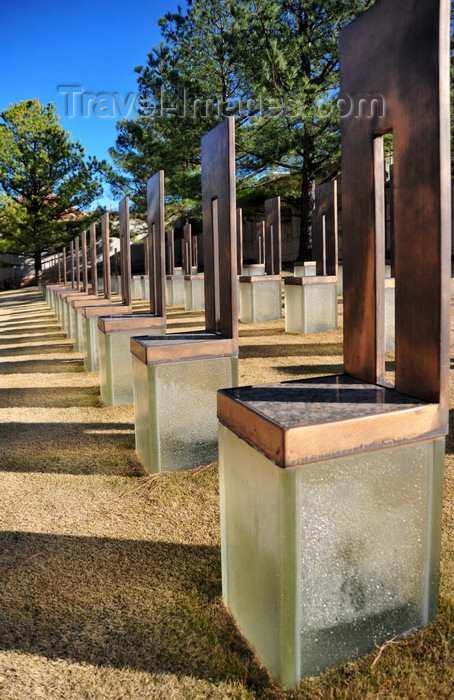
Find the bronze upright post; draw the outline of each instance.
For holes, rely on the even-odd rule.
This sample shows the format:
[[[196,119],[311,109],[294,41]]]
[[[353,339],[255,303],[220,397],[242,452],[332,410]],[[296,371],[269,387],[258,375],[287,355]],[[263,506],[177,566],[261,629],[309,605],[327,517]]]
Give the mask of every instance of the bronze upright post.
[[[64,247],[62,252],[63,264],[63,283],[65,288],[66,288],[67,280],[67,268],[66,251],[66,247]]]
[[[265,222],[261,221],[256,224],[257,239],[258,264],[263,264],[265,261]]]
[[[225,338],[237,338],[238,334],[236,266],[237,249],[236,230],[236,212],[234,119],[229,117],[201,138],[202,165],[202,190],[204,245],[205,307],[206,330],[218,333]]]
[[[110,257],[110,246],[109,223],[109,215],[106,211],[101,218],[102,242],[103,272],[104,278],[103,284],[104,292],[104,298],[111,301],[111,280]]]
[[[148,237],[143,238],[144,254],[144,273],[147,278],[149,275],[149,244]]]
[[[236,222],[237,226],[237,275],[241,276],[243,269],[243,226],[242,209],[238,207],[237,212],[237,218]]]
[[[316,186],[314,208],[312,216],[312,257],[316,262],[316,276],[326,275],[331,276],[338,276],[338,231],[337,180],[332,180]]]
[[[265,270],[267,275],[281,275],[281,230],[280,207],[280,198],[279,196],[265,201]]]
[[[79,290],[80,288],[80,244],[79,237],[76,237],[75,242],[75,265],[76,285],[76,289]],[[87,290],[82,290],[85,291]]]
[[[192,266],[196,268],[197,271],[198,267],[198,237],[194,235],[191,239],[192,249]]]
[[[131,277],[131,259],[130,236],[129,209],[129,197],[124,197],[119,204],[119,221],[120,243],[120,273],[122,297],[122,303],[126,305],[130,306],[132,302]]]
[[[183,228],[184,246],[184,275],[192,275],[192,228],[190,223],[185,223]]]
[[[164,171],[160,170],[147,181],[147,210],[149,253],[149,274],[150,296],[150,313],[165,319],[166,313],[165,290],[165,231],[164,208]]]
[[[88,274],[87,251],[87,232],[83,230],[82,235],[82,290],[88,294]]]
[[[71,278],[71,287],[75,289],[75,271],[74,250],[74,243],[72,240],[70,243],[70,256]]]
[[[92,223],[90,226],[90,257],[91,277],[91,281],[92,293],[97,298],[98,294],[97,262],[96,241],[96,224]]]
[[[167,259],[166,257],[167,264],[166,266],[168,275],[174,275],[175,266],[174,243],[174,230],[169,228],[166,232],[166,241]]]
[[[384,241],[383,134],[392,132],[394,149],[394,268],[395,276],[396,390],[414,397],[440,404],[440,425],[447,426],[449,381],[450,271],[450,196],[449,39],[449,1],[400,4],[396,14],[391,3],[379,3],[343,30],[340,41],[341,71],[341,92],[350,111],[341,120],[342,148],[342,188],[344,240],[344,347],[345,369],[349,375],[371,382],[382,382],[384,374],[384,301]],[[366,94],[374,98],[375,104],[355,103],[353,97]],[[358,119],[357,111],[363,109],[363,117]]]

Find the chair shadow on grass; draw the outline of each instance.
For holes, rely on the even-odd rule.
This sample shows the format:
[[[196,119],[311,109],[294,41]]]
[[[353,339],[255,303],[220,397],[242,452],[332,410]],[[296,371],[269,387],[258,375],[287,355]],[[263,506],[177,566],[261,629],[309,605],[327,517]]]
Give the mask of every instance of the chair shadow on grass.
[[[181,321],[177,322],[171,321],[167,323],[167,332],[172,333],[176,331],[176,329],[182,329],[193,328],[197,327],[204,328],[206,323],[201,318],[200,323],[196,324],[194,320],[190,320],[185,322]]]
[[[59,341],[65,339],[70,343],[71,341],[67,339],[66,333],[57,327],[52,333],[52,331],[43,333],[42,329],[37,330],[30,332],[25,330],[21,331],[9,331],[6,333],[1,332],[0,342],[0,346],[17,344],[26,342],[36,343],[48,341]]]
[[[67,386],[57,386],[59,387],[0,388],[0,407],[6,408],[10,407],[19,408],[61,408],[84,407],[94,407],[99,406],[99,390],[98,386],[87,387]]]
[[[44,330],[48,331],[50,327],[61,331],[61,327],[57,320],[53,315],[47,319],[36,321],[29,321],[11,322],[10,320],[6,323],[0,322],[0,332],[3,336],[4,333],[33,332],[37,330],[40,331]]]
[[[45,303],[42,295],[38,293],[30,294],[24,299],[19,299],[14,295],[7,296],[3,294],[0,297],[0,301],[4,304],[13,309],[24,306],[28,306],[35,303],[40,304],[47,306]]]
[[[266,684],[266,676],[236,630],[220,601],[220,547],[147,541],[74,536],[65,536],[7,531],[0,535],[0,596],[3,610],[0,620],[0,649],[99,666],[111,666],[155,673],[167,673],[214,680],[242,678],[245,672]]]
[[[328,359],[332,356],[338,355],[342,356],[343,350],[342,343],[337,342],[333,343],[321,343],[317,345],[312,343],[291,344],[286,344],[272,343],[252,345],[240,345],[240,359],[274,357],[303,356],[311,356],[323,355]]]
[[[30,307],[28,302],[24,307],[18,310],[15,309],[9,305],[4,308],[7,312],[6,318],[3,313],[0,316],[1,319],[5,318],[5,321],[10,323],[16,321],[22,322],[28,319],[38,319],[38,321],[48,318],[56,318],[54,309],[46,305],[39,308]],[[2,309],[0,306],[0,312]]]
[[[58,339],[52,339],[52,342],[45,344],[30,345],[18,344],[16,346],[4,348],[0,348],[0,359],[2,356],[11,357],[18,357],[49,354],[53,353],[74,352],[74,347],[71,341],[58,342]],[[0,373],[1,371],[1,358],[0,360]],[[37,342],[31,340],[31,342]]]
[[[285,332],[284,328],[274,328],[270,327],[264,328],[258,328],[250,329],[247,324],[239,326],[239,335],[240,341],[242,338],[255,337],[276,337],[280,336],[284,338],[289,336]]]
[[[273,369],[285,375],[289,375],[289,377],[321,375],[325,376],[330,375],[343,374],[343,365],[338,363],[333,365],[323,364],[302,365],[288,366],[274,366]]]
[[[20,305],[24,307],[18,310],[14,305],[8,304],[7,309],[8,307],[9,312],[8,314],[11,319],[20,319],[34,317],[43,318],[54,317],[54,311],[48,306],[44,304],[38,308],[31,308],[30,305],[33,302],[27,301],[22,305]]]
[[[10,422],[0,423],[0,442],[1,448],[0,471],[25,473],[30,472],[87,475],[97,474],[126,476],[132,473],[143,472],[134,449],[134,424],[126,422],[80,423],[70,422],[66,423],[34,422]]]
[[[344,369],[343,362],[333,364],[329,364],[327,362],[323,364],[297,365],[283,366],[277,365],[272,368],[284,374],[294,376],[319,375],[323,376],[328,375],[344,374]],[[395,371],[395,361],[386,361],[385,366],[386,372],[391,372]]]
[[[80,357],[69,357],[71,358],[47,359],[41,359],[31,360],[18,358],[17,361],[0,362],[0,374],[6,374],[61,373],[84,372],[84,367]],[[62,353],[62,350],[56,351]]]

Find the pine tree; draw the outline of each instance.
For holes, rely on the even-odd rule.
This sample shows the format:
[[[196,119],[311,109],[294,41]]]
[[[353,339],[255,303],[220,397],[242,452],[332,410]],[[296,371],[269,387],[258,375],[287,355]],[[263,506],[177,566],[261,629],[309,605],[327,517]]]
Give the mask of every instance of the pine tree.
[[[40,277],[42,255],[56,250],[64,246],[93,220],[99,216],[99,212],[83,215],[82,210],[102,194],[102,187],[99,181],[104,172],[104,164],[93,159],[85,160],[84,151],[79,142],[73,144],[68,133],[59,125],[53,104],[41,105],[38,100],[29,100],[12,105],[0,114],[0,252],[30,255],[34,258],[36,279]]]
[[[244,46],[249,46],[244,55],[244,70],[248,81],[259,94],[263,105],[262,112],[251,131],[251,144],[247,153],[249,167],[256,172],[273,169],[290,173],[289,181],[294,183],[292,202],[299,204],[301,227],[298,259],[304,260],[310,259],[311,243],[311,220],[316,182],[338,172],[340,161],[339,114],[337,107],[338,87],[338,34],[340,29],[371,4],[371,0],[329,0],[322,3],[305,0],[255,0],[238,4],[238,18],[242,28],[237,35]]]
[[[121,186],[138,187],[138,177],[145,181],[144,167],[164,168],[168,176],[167,191],[181,198],[182,211],[190,207],[192,199],[197,197],[200,136],[218,121],[230,113],[236,117],[238,192],[239,196],[253,193],[259,183],[271,191],[285,182],[286,191],[281,193],[286,201],[299,207],[301,221],[299,260],[310,258],[311,238],[311,214],[313,206],[315,183],[338,172],[340,160],[339,116],[337,108],[338,74],[338,30],[371,4],[373,0],[327,0],[323,4],[304,0],[187,0],[186,13],[169,14],[160,20],[163,43],[149,54],[146,67],[137,67],[140,97],[149,103],[137,120],[122,122],[113,158],[126,175],[120,181]],[[176,108],[175,112],[152,110],[161,94]]]
[[[111,179],[114,195],[129,194],[139,211],[145,212],[145,184],[150,174],[161,168],[165,170],[167,201],[166,212],[169,217],[179,216],[182,221],[191,213],[197,212],[200,201],[200,138],[222,118],[227,101],[239,93],[239,71],[236,59],[231,53],[235,43],[232,35],[235,25],[232,9],[236,4],[235,0],[199,0],[195,3],[189,2],[187,12],[169,13],[159,20],[163,39],[159,47],[154,47],[148,55],[146,65],[137,67],[140,108],[136,119],[122,121],[118,126],[119,132],[115,147],[110,150],[111,157],[119,169]]]

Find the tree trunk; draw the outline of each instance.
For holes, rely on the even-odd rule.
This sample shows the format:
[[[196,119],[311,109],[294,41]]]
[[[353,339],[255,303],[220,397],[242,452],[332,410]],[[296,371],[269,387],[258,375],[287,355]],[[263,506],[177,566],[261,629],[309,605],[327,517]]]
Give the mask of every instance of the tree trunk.
[[[35,283],[39,285],[40,279],[41,281],[42,270],[41,251],[39,250],[40,251],[35,251],[34,256]]]
[[[300,217],[300,235],[298,255],[298,262],[308,261],[312,259],[312,213],[314,205],[315,195],[315,166],[312,152],[304,156],[304,168],[302,173],[301,186]]]

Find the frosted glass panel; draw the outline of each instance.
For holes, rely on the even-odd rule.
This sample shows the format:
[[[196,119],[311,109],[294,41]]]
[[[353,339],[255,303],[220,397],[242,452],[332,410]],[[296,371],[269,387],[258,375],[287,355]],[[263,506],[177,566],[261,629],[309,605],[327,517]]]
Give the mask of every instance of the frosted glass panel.
[[[254,295],[254,317],[256,322],[271,320],[281,318],[282,314],[281,280],[272,280],[274,281],[262,282],[255,286]]]
[[[151,472],[192,468],[216,460],[218,455],[217,432],[217,389],[225,387],[237,386],[238,380],[237,357],[221,357],[211,359],[169,362],[144,365],[134,357],[134,396],[136,419],[136,442],[138,455],[146,468]],[[146,381],[144,381],[143,366],[146,370]]]
[[[231,358],[216,358],[216,359],[156,365],[157,383],[157,404],[159,408],[159,429],[161,448],[161,469],[175,468],[185,464],[195,466],[208,463],[216,459],[218,455],[217,436],[217,416],[216,412],[217,400],[216,389],[225,386],[232,386],[233,379]]]
[[[79,352],[83,351],[84,345],[84,336],[83,323],[84,319],[82,315],[82,308],[76,309],[72,308],[71,312],[73,315],[75,331],[75,350]]]
[[[253,308],[252,285],[251,283],[241,282],[239,284],[239,292],[240,314],[240,321],[244,323],[248,323],[252,322],[253,316]]]
[[[332,665],[353,657],[394,636],[424,625],[424,596],[426,540],[433,444],[428,442],[311,465],[300,469],[301,547],[301,649],[302,674],[310,675]]]
[[[385,351],[393,351],[395,348],[395,286],[386,286],[385,291]]]
[[[184,280],[184,302],[185,310],[203,309],[205,305],[204,288],[204,280],[203,276],[193,278],[190,280]]]
[[[65,318],[65,305],[66,307],[65,297],[60,298],[59,315],[60,313],[59,318],[62,328],[66,330],[65,325],[66,327]]]
[[[56,298],[55,314],[60,325],[62,325],[62,299],[60,295],[57,295]]]
[[[77,311],[73,308],[72,303],[68,301],[67,305],[68,325],[68,337],[74,339],[76,344],[76,319]],[[76,351],[78,349],[75,347]]]
[[[265,266],[261,264],[255,264],[251,265],[243,265],[242,272],[243,276],[260,276],[265,275]]]
[[[151,386],[149,392],[148,387],[148,373],[149,367],[142,362],[136,357],[132,355],[134,383],[134,409],[135,431],[135,443],[136,451],[142,462],[146,466],[157,462],[157,456],[151,452],[150,427],[150,415],[153,413],[155,397]]]
[[[285,295],[285,330],[289,333],[300,333],[305,332],[303,322],[304,315],[303,310],[304,293],[299,285],[285,285],[284,289]]]
[[[339,295],[343,295],[343,268],[342,264],[338,264],[337,285],[337,294]]]
[[[65,304],[65,297],[60,295],[59,299],[58,314],[59,321],[61,326],[64,328],[65,320],[64,310]]]
[[[305,323],[307,333],[329,330],[337,326],[337,302],[336,287],[335,283],[323,283],[319,285],[310,285],[306,286]]]
[[[112,382],[111,365],[109,356],[110,354],[110,350],[108,344],[105,340],[105,335],[98,328],[98,346],[99,364],[100,392],[102,400],[109,405],[113,405],[107,401],[112,399],[112,395],[111,388]]]
[[[253,323],[279,319],[282,315],[281,286],[280,280],[263,280],[256,282],[240,282],[240,321],[244,323]]]
[[[150,296],[150,291],[149,280],[148,276],[143,276],[141,279],[141,296],[143,300],[149,300]]]
[[[174,277],[166,280],[167,306],[184,305],[185,301],[184,292],[184,277]]]
[[[141,299],[142,297],[142,285],[141,278],[136,276],[135,276],[131,278],[131,289],[132,299]]]
[[[117,275],[112,275],[111,278],[111,290],[112,294],[117,294],[121,293],[119,278]]]
[[[71,330],[70,325],[70,318],[68,302],[67,302],[65,298],[63,306],[63,321],[62,325],[67,334],[67,337],[72,337],[70,334]]]
[[[68,338],[74,338],[74,330],[72,325],[71,316],[71,308],[70,299],[75,298],[71,295],[68,295],[63,298],[62,309],[62,316],[61,323],[62,327],[66,332]]]
[[[298,486],[296,469],[282,470],[259,452],[248,445],[220,423],[219,428],[219,461],[221,517],[222,578],[224,600],[240,628],[272,675],[284,683],[299,678],[298,658],[299,638],[297,599],[298,585],[294,567],[298,565],[298,532],[295,519],[299,516],[295,509]],[[284,495],[290,496],[286,502]]]
[[[97,371],[99,368],[98,341],[97,327],[98,317],[82,317],[83,327],[84,349],[84,366],[87,371]]]
[[[316,276],[316,262],[312,261],[303,263],[302,265],[294,265],[294,276],[297,277],[312,276]]]
[[[133,380],[132,357],[130,350],[130,337],[145,335],[161,335],[165,333],[165,329],[153,329],[146,328],[108,333],[104,333],[98,327],[98,344],[101,399],[110,406],[133,402]]]
[[[273,677],[287,688],[297,685],[302,677],[315,675],[330,667],[359,656],[392,638],[425,626],[436,615],[439,571],[444,439],[423,442],[283,469],[220,424],[219,437],[222,574],[224,599],[238,626]]]
[[[324,282],[319,284],[301,285],[285,285],[285,307],[286,331],[290,333],[313,333],[337,328],[337,294],[336,283],[328,283]]]

